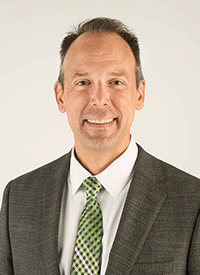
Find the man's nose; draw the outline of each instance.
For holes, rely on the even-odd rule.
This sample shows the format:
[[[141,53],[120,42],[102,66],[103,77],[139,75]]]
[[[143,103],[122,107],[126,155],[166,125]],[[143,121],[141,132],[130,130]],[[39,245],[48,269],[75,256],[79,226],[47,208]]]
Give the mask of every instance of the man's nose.
[[[99,84],[95,87],[94,87],[93,91],[91,93],[91,103],[92,105],[100,108],[103,107],[107,106],[109,103],[109,94],[108,87],[103,86],[105,85]]]

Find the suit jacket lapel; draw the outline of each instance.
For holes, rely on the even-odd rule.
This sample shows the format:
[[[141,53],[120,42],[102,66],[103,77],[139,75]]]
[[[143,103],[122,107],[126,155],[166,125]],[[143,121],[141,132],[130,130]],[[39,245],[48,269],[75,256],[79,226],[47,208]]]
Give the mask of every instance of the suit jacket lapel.
[[[157,160],[148,154],[139,146],[139,151],[137,160],[133,172],[133,177],[124,208],[120,223],[113,246],[111,251],[107,269],[106,271],[106,275],[113,274],[117,275],[120,274],[129,274],[134,265],[146,239],[166,197],[165,193],[156,187],[157,182],[165,178],[165,174]]]
[[[44,174],[44,178],[41,177],[41,194],[39,203],[39,207],[43,210],[40,212],[41,218],[41,227],[38,229],[42,231],[39,233],[40,239],[38,240],[40,248],[40,253],[41,257],[40,260],[41,268],[44,274],[55,275],[60,274],[59,270],[58,251],[58,234],[59,226],[60,210],[63,188],[68,176],[70,159],[70,152],[66,155],[65,155],[51,164],[47,166],[47,169]]]

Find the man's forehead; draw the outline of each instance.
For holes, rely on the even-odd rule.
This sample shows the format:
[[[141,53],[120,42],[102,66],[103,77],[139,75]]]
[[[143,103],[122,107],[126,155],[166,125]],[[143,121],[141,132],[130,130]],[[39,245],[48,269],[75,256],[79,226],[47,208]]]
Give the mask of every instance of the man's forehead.
[[[98,32],[88,32],[79,36],[71,45],[68,50],[66,54],[65,59],[67,59],[70,57],[75,58],[80,57],[84,57],[84,55],[94,57],[104,55],[110,55],[110,53],[114,53],[116,56],[119,55],[128,55],[133,56],[134,60],[135,59],[131,49],[127,42],[121,37],[117,34],[116,33]]]
[[[82,34],[77,38],[74,41],[71,45],[70,47],[73,45],[78,44],[82,45],[85,44],[89,47],[91,45],[98,45],[99,47],[99,43],[106,42],[104,41],[108,42],[111,40],[115,39],[116,40],[119,42],[120,40],[126,42],[123,38],[116,33],[114,32],[99,32],[95,31],[93,32],[86,32]]]
[[[92,71],[97,69],[105,72],[105,70],[112,72],[116,74],[123,71],[135,70],[135,58],[128,44],[118,35],[113,33],[111,34],[101,34],[99,38],[97,33],[86,33],[75,40],[72,44],[68,50],[65,57],[63,65],[64,71],[69,73],[72,75],[79,73],[92,73]]]

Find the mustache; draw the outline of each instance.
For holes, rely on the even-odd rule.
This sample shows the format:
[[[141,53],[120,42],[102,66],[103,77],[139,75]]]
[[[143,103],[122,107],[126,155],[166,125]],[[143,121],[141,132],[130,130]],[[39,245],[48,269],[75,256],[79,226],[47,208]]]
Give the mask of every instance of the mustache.
[[[85,119],[83,120],[87,119],[91,119],[95,117],[102,118],[108,117],[111,118],[115,118],[119,115],[117,113],[106,108],[102,109],[97,108],[93,108],[89,110],[88,109],[87,113],[83,113],[82,117]]]

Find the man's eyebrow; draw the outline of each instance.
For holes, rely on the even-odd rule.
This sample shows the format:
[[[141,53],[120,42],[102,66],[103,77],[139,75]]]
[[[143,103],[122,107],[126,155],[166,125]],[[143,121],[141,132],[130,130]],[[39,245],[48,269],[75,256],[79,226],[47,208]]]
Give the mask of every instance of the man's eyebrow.
[[[80,77],[84,77],[90,75],[87,73],[76,72],[73,76],[73,78]]]
[[[114,71],[108,74],[111,76],[126,76],[126,73],[122,71],[116,72]]]
[[[126,76],[126,73],[123,71],[111,71],[111,72],[107,74],[110,76],[116,76],[114,77]],[[89,76],[89,73],[87,72],[77,72],[73,75],[73,79],[77,77],[85,77]]]

